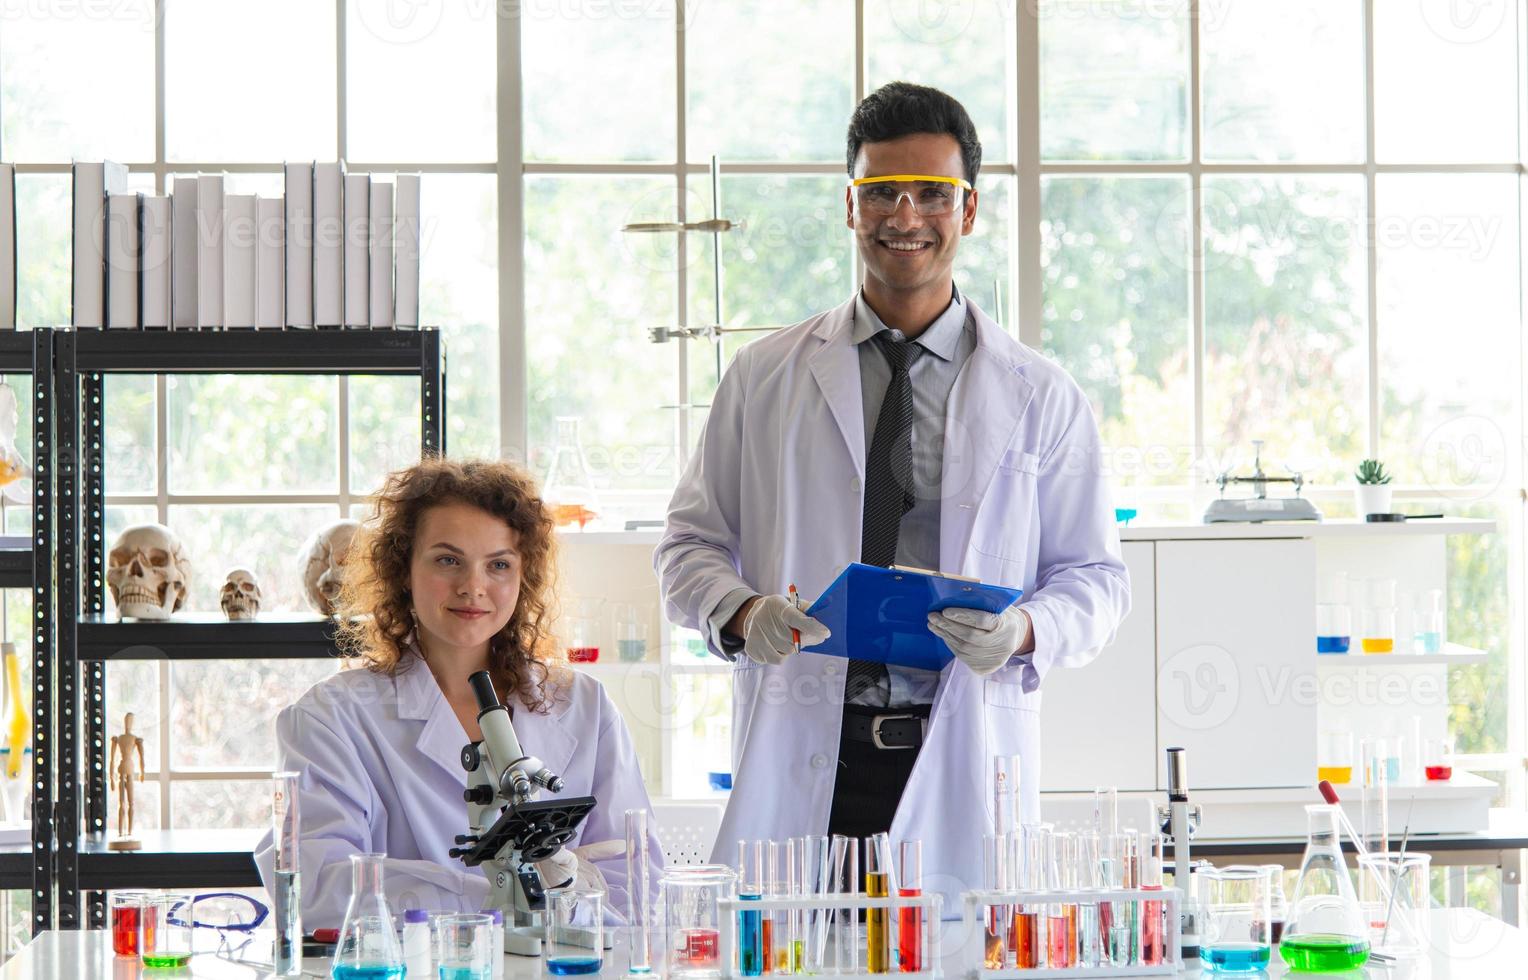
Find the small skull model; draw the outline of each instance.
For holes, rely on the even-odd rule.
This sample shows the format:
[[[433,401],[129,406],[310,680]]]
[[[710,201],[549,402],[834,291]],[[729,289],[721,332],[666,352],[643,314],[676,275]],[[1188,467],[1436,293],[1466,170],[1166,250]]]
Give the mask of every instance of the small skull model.
[[[341,591],[347,558],[360,524],[353,520],[340,520],[321,529],[303,545],[300,559],[302,580],[305,594],[311,606],[325,616],[334,616],[334,604]]]
[[[190,565],[180,541],[171,530],[161,524],[145,524],[128,527],[119,536],[108,556],[107,583],[121,616],[149,620],[167,620],[186,603]]]
[[[236,567],[229,571],[224,585],[220,591],[220,606],[230,621],[254,620],[257,616],[262,602],[262,594],[259,582],[253,572],[243,567]]]

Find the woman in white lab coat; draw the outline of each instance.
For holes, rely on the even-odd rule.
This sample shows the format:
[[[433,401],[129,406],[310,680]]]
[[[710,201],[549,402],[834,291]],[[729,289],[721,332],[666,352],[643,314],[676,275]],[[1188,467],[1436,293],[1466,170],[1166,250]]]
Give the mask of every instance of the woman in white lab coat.
[[[316,685],[277,719],[280,767],[299,772],[300,866],[304,925],[307,929],[340,925],[351,890],[350,854],[385,851],[385,888],[394,909],[477,910],[490,893],[485,875],[447,854],[467,825],[461,748],[481,737],[468,676],[487,668],[525,751],[539,758],[566,781],[563,791],[538,798],[594,796],[598,802],[567,849],[537,866],[548,887],[573,879],[603,884],[616,918],[625,910],[624,810],[650,807],[627,727],[597,680],[551,663],[550,597],[555,577],[554,525],[532,481],[509,463],[432,459],[391,475],[375,501],[376,510],[352,549],[341,607],[341,641],[362,663]],[[274,849],[269,834],[255,855],[267,887],[272,879]],[[651,835],[645,852],[651,874],[663,865],[657,838]]]

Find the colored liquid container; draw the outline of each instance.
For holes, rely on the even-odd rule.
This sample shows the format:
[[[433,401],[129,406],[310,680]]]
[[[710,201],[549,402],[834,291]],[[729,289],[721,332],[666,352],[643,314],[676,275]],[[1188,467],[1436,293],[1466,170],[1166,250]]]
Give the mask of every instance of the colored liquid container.
[[[598,957],[557,957],[547,960],[546,964],[548,973],[555,976],[577,976],[595,974],[601,970],[602,960]]]
[[[1453,771],[1453,766],[1435,765],[1425,766],[1424,772],[1427,780],[1432,781],[1447,781],[1451,779]]]
[[[1336,785],[1345,785],[1351,782],[1352,776],[1352,766],[1318,766],[1318,781],[1324,780]]]
[[[1312,934],[1293,938],[1285,938],[1279,947],[1281,956],[1293,972],[1336,972],[1353,970],[1363,965],[1368,959],[1370,948],[1368,940],[1357,936]]]
[[[1213,946],[1205,946],[1201,948],[1201,962],[1210,969],[1219,972],[1231,972],[1238,973],[1259,971],[1266,967],[1271,958],[1271,947],[1261,943],[1232,943]]]
[[[1325,636],[1317,635],[1317,654],[1347,654],[1351,646],[1351,636],[1339,635]]]
[[[567,656],[570,663],[594,663],[598,661],[599,655],[599,648],[595,646],[568,647]]]
[[[1364,637],[1361,641],[1361,647],[1364,654],[1392,654],[1394,649],[1394,638],[1374,637]]]

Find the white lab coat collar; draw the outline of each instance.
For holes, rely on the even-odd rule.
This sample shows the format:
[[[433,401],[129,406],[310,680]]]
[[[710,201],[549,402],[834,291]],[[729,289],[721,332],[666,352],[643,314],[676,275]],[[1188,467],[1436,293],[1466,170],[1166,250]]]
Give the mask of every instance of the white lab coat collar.
[[[968,445],[973,437],[980,442],[976,456],[968,457],[971,477],[984,489],[1034,392],[1018,371],[1031,358],[1028,350],[1004,331],[967,297],[964,302],[976,327],[976,347],[950,394],[949,419],[982,417],[983,426],[973,429],[974,436],[947,431],[947,445]],[[824,342],[808,356],[809,367],[837,423],[860,478],[865,474],[865,445],[863,407],[857,348],[853,342],[854,317],[859,293],[838,307],[823,314],[811,334]],[[1002,389],[991,385],[1012,386],[1018,398],[995,401],[978,395]],[[967,537],[962,535],[958,542],[947,540],[941,545],[941,552],[964,553]],[[946,450],[944,485],[973,486],[963,481],[959,485],[950,480],[950,467],[960,462]]]
[[[421,753],[452,774],[462,778],[461,752],[468,739],[467,733],[441,691],[432,673],[420,657],[413,655],[394,677],[399,717],[424,722],[416,743]],[[547,713],[540,713],[527,706],[517,692],[510,692],[506,701],[513,709],[513,726],[524,751],[541,759],[544,764],[559,772],[565,769],[577,746],[577,740],[561,723],[571,703],[558,679],[558,668],[554,667],[546,684],[565,696],[554,697]]]

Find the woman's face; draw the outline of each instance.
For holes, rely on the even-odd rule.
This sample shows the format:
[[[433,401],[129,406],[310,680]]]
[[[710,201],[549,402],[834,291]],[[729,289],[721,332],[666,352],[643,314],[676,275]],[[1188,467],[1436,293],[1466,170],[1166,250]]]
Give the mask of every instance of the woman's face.
[[[522,575],[517,533],[503,519],[464,503],[447,503],[427,509],[420,517],[414,541],[409,583],[422,643],[428,651],[454,650],[474,655],[485,651],[490,639],[507,625],[516,607]]]

